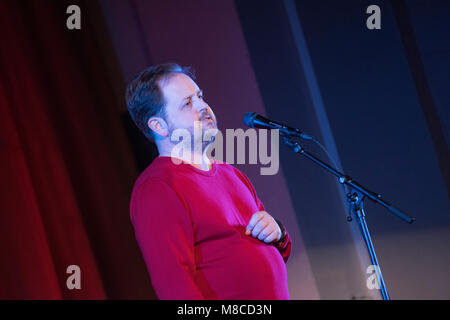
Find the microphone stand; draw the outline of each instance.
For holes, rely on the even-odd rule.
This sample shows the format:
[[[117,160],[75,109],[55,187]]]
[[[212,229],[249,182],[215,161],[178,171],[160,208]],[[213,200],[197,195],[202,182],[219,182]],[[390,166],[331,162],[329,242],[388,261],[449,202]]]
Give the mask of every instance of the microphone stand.
[[[355,215],[369,253],[372,264],[374,267],[377,278],[378,284],[380,288],[383,300],[390,300],[390,298],[384,281],[382,275],[366,222],[363,201],[367,198],[384,207],[392,213],[404,221],[411,224],[415,219],[403,213],[389,204],[389,203],[381,199],[381,195],[373,192],[364,187],[355,181],[350,177],[343,174],[325,163],[304,149],[299,143],[292,140],[292,136],[282,133],[282,137],[285,144],[295,152],[301,154],[337,177],[340,183],[351,187],[351,192],[347,194],[347,201],[349,202],[351,210]],[[346,220],[351,221],[351,215]]]

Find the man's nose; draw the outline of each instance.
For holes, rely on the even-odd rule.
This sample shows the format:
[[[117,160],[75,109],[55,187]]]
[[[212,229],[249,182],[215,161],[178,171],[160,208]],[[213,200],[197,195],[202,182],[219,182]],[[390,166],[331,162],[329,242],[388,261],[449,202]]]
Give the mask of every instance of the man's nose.
[[[209,105],[205,102],[202,101],[197,104],[197,111],[200,113],[207,111],[211,110],[210,109]]]

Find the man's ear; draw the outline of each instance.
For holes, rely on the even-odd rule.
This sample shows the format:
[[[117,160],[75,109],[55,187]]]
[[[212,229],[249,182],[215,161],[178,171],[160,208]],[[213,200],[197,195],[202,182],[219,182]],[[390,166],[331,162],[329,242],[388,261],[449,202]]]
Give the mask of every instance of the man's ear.
[[[151,117],[148,121],[147,126],[157,134],[162,137],[167,137],[169,134],[168,126],[165,120],[159,117]]]

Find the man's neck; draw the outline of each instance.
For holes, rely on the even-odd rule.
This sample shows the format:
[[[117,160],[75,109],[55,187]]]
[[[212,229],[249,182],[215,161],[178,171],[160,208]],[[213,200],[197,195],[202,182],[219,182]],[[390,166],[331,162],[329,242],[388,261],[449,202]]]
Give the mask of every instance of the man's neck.
[[[198,154],[192,153],[190,157],[189,155],[183,156],[174,156],[169,152],[160,151],[159,157],[160,156],[166,156],[179,159],[199,169],[204,171],[208,171],[211,170],[212,166],[212,162],[211,161],[206,154],[206,150],[202,154]]]

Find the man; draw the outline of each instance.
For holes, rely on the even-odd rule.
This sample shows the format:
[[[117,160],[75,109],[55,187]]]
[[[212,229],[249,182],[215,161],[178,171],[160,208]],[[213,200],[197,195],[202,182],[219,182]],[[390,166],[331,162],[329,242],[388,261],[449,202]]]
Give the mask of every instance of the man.
[[[203,98],[203,93],[194,81],[188,70],[172,62],[151,67],[140,73],[128,86],[126,96],[128,109],[132,118],[143,133],[156,144],[160,154],[138,178],[133,189],[130,207],[130,214],[137,240],[145,260],[158,299],[289,299],[285,262],[289,257],[291,249],[291,240],[283,226],[266,212],[248,178],[233,166],[209,159],[206,152],[211,141],[202,142],[198,137],[194,143],[201,143],[201,148],[195,148],[181,155],[174,156],[174,149],[178,142],[171,141],[172,134],[177,130],[185,130],[194,137],[195,123],[201,123],[202,134],[208,130],[217,130],[217,120],[212,110]]]

